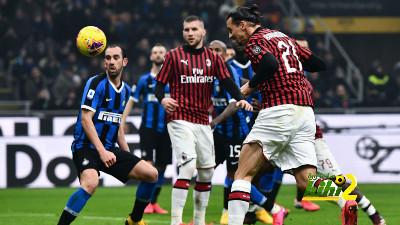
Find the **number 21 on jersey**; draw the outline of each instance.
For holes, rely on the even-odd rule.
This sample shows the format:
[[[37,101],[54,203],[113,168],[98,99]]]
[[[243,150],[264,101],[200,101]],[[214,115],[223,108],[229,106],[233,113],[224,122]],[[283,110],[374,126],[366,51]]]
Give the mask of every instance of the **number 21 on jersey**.
[[[291,47],[291,49],[284,41],[280,41],[278,42],[278,46],[281,50],[282,49],[284,48],[285,50],[282,55],[282,59],[283,59],[286,70],[289,73],[296,72],[296,68],[292,68],[289,63],[288,56],[290,56],[292,54],[296,58],[299,65],[299,71],[301,71],[303,70],[302,65],[296,53],[296,49],[295,47],[289,39],[288,42]],[[292,52],[289,51],[291,50]]]

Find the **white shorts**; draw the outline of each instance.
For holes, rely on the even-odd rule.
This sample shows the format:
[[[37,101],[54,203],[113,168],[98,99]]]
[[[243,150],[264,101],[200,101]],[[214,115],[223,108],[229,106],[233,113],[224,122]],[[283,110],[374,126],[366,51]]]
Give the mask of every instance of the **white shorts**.
[[[326,177],[329,173],[329,176],[334,175],[340,175],[341,171],[337,163],[328,146],[323,138],[319,138],[315,140],[315,147],[317,159],[317,174],[322,174]]]
[[[253,143],[257,143],[262,146],[264,156],[273,164],[278,167],[283,171],[287,171],[305,165],[317,166],[317,161],[314,144],[316,128],[314,113],[312,108],[307,106],[301,106],[290,104],[285,104],[261,110],[250,133],[245,139],[244,144]]]
[[[196,160],[196,167],[199,169],[206,169],[215,167],[215,154],[213,136],[211,129],[209,125],[196,124],[192,123],[182,120],[174,120],[169,122],[167,126],[171,141],[174,152],[178,163],[178,167],[194,159]]]

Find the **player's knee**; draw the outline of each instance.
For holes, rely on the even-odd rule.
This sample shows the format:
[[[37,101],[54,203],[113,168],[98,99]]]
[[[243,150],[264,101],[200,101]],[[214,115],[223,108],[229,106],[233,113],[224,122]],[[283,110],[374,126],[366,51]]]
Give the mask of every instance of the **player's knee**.
[[[214,168],[210,168],[212,169],[200,169],[198,170],[198,174],[197,181],[202,182],[210,182],[212,179],[214,172]]]
[[[151,182],[156,182],[158,179],[158,172],[156,168],[152,167],[150,168],[152,169],[149,169],[147,177],[148,180],[144,180],[146,181]]]
[[[81,181],[81,185],[83,189],[87,192],[92,195],[94,194],[98,186],[99,182],[98,180],[89,180],[85,181]]]
[[[196,168],[196,159],[192,159],[179,167],[179,170],[178,179],[186,179],[190,180],[191,179]]]

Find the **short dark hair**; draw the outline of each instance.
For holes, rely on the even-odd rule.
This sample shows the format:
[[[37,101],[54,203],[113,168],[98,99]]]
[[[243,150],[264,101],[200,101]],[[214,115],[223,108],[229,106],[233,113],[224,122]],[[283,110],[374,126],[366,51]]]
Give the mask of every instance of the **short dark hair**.
[[[124,47],[121,46],[123,45],[116,43],[110,43],[112,44],[107,44],[107,46],[104,52],[109,48],[113,48],[118,47],[120,48],[122,52],[123,58],[127,58],[127,53]]]
[[[199,21],[203,23],[204,23],[203,19],[198,16],[194,15],[191,15],[187,16],[184,20],[184,22],[188,22]]]
[[[241,20],[242,21],[246,21],[254,24],[255,25],[259,25],[261,24],[260,20],[261,16],[260,17],[260,12],[258,12],[258,5],[254,4],[252,6],[248,7],[247,7],[243,5],[237,8],[228,14],[227,19],[232,18],[232,22],[235,24],[239,24]]]

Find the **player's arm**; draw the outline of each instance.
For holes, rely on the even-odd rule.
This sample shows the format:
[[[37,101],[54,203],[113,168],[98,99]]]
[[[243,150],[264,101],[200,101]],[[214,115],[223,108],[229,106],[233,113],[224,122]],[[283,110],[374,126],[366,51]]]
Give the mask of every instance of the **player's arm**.
[[[212,129],[216,126],[230,117],[236,113],[240,108],[241,107],[236,106],[237,101],[232,101],[225,109],[223,112],[210,122],[211,129]]]
[[[167,52],[166,56],[165,54],[164,62],[162,66],[160,71],[155,78],[156,82],[157,81],[154,92],[156,97],[165,110],[168,114],[175,112],[176,108],[179,107],[178,102],[174,99],[165,97],[165,87],[166,85],[169,81],[172,75],[173,65],[173,61],[170,55],[170,52]]]
[[[252,107],[244,98],[235,82],[229,77],[226,78],[221,80],[220,81],[221,85],[225,88],[232,97],[234,99],[237,101],[236,106],[240,108],[244,108],[248,111],[252,111],[253,108]]]
[[[310,72],[315,72],[322,71],[326,70],[326,65],[324,61],[321,58],[314,54],[311,54],[309,58],[307,59],[302,63],[303,67],[304,70]]]
[[[129,116],[132,109],[134,105],[134,101],[131,99],[129,99],[124,110],[120,126],[121,129],[121,126],[123,131],[126,124],[126,120],[128,116]]]
[[[279,67],[279,63],[278,61],[273,54],[269,52],[265,52],[261,57],[259,60],[259,65],[257,71],[253,77],[250,81],[243,85],[240,90],[242,94],[246,97],[250,95],[253,90],[259,85],[263,83],[267,80],[273,78],[274,75],[277,71]]]
[[[179,107],[178,102],[174,99],[165,97],[165,88],[166,84],[159,81],[156,84],[154,92],[156,97],[168,114],[172,113],[177,109],[175,108]]]
[[[298,53],[299,51],[300,60],[302,64],[304,70],[310,72],[315,72],[322,71],[326,70],[326,65],[324,61],[318,56],[310,51],[307,46],[301,45],[296,41],[293,43],[295,43]]]
[[[84,130],[90,141],[98,152],[102,161],[105,165],[107,167],[109,167],[113,165],[116,161],[116,156],[111,152],[106,150],[103,145],[99,138],[92,119],[94,115],[94,112],[90,110],[84,109],[82,107],[81,123]]]

